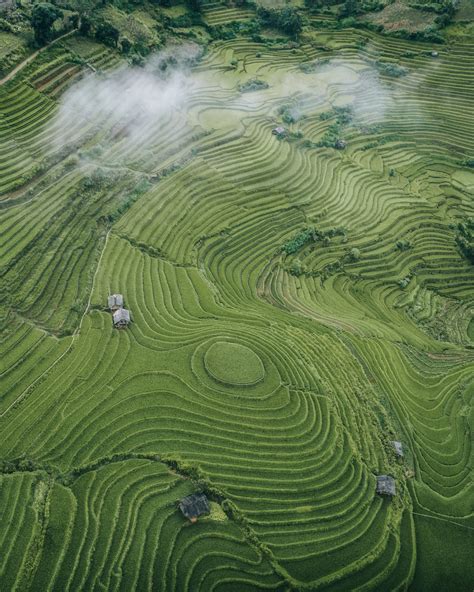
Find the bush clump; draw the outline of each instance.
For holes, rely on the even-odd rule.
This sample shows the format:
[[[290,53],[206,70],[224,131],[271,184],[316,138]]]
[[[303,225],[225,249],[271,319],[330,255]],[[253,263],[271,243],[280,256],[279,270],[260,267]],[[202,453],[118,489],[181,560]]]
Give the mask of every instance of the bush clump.
[[[474,158],[465,158],[460,162],[461,166],[462,166],[470,168],[474,168]]]
[[[403,252],[406,251],[408,251],[412,246],[410,241],[406,239],[402,239],[397,241],[396,246],[397,249]]]
[[[316,72],[320,68],[325,65],[329,63],[329,58],[323,58],[308,62],[304,62],[299,65],[299,69],[306,74],[310,74]]]
[[[262,80],[256,79],[251,79],[243,83],[238,86],[240,92],[253,92],[269,88],[268,83]]]
[[[283,122],[289,125],[290,124],[295,123],[300,119],[300,115],[297,109],[291,105],[287,104],[281,106],[278,110],[278,112],[281,117]]]
[[[388,62],[376,61],[376,67],[381,73],[391,77],[400,77],[404,76],[408,74],[408,69],[402,66]]]
[[[463,255],[474,265],[474,217],[469,217],[464,220],[458,224],[457,228],[458,232],[455,238],[458,247]]]
[[[354,247],[347,253],[346,258],[348,262],[356,262],[360,259],[361,255],[361,253],[359,249],[355,247]]]
[[[296,253],[304,246],[308,244],[323,241],[328,245],[330,238],[337,236],[341,236],[345,235],[345,231],[343,227],[333,228],[326,231],[321,231],[313,227],[308,227],[303,229],[292,238],[282,245],[281,249],[286,255],[290,255]]]
[[[407,276],[398,281],[398,284],[401,289],[405,289],[407,287],[411,280],[411,276]]]
[[[262,7],[259,7],[257,11],[258,20],[261,26],[266,27],[270,27],[279,29],[285,33],[292,36],[297,36],[302,31],[303,25],[303,19],[297,10],[290,7],[286,7],[282,9]]]

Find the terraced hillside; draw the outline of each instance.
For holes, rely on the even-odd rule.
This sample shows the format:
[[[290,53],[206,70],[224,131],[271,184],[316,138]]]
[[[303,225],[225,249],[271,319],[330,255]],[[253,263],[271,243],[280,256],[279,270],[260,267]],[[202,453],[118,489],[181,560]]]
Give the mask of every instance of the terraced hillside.
[[[93,82],[96,89],[120,61],[115,52],[77,38],[50,49],[0,89],[0,174],[2,394],[0,400],[0,591],[146,590],[240,592],[259,590],[473,590],[472,397],[474,393],[474,269],[457,244],[458,224],[474,215],[474,172],[462,163],[473,156],[474,45],[450,46],[433,59],[430,47],[357,30],[321,31],[316,24],[301,45],[265,45],[243,38],[215,42],[189,75],[184,99],[137,127],[100,102],[100,123],[77,116],[64,120],[64,105]],[[213,501],[211,515],[189,526],[176,508],[177,500],[200,489]],[[106,297],[122,292],[133,319],[126,331],[113,329]],[[389,474],[396,478],[397,494],[392,500],[376,495],[376,475]],[[215,6],[204,17],[219,25],[229,11]],[[405,457],[397,458],[391,441],[402,441]],[[249,19],[248,10],[231,9],[233,19]],[[271,131],[279,124],[287,130],[281,139]],[[267,84],[247,93],[255,78]]]

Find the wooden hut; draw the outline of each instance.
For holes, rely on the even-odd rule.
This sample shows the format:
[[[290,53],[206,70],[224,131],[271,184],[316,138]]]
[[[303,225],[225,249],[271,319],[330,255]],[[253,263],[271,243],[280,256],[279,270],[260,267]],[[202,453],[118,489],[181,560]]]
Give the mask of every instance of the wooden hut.
[[[377,481],[376,492],[381,495],[392,496],[396,496],[396,483],[394,478],[390,476],[385,475],[377,476]]]
[[[113,294],[108,296],[108,306],[111,311],[114,311],[119,309],[123,307],[124,302],[123,295],[121,294]]]
[[[281,138],[285,137],[287,133],[285,128],[281,126],[278,126],[272,129],[272,134],[278,136],[276,137]]]
[[[116,328],[125,328],[130,322],[130,313],[127,309],[121,308],[113,312],[113,323]]]
[[[197,520],[200,515],[208,515],[210,512],[210,507],[208,499],[204,493],[195,493],[183,498],[179,503],[179,508],[184,516],[194,524]]]

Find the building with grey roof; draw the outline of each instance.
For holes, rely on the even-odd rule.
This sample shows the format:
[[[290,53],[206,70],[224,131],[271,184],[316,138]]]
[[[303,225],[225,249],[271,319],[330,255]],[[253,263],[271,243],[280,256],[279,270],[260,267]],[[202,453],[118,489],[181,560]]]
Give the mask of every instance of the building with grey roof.
[[[179,508],[184,516],[193,523],[197,521],[198,517],[202,515],[208,515],[210,512],[210,507],[208,499],[204,493],[194,493],[182,499],[179,504]]]
[[[108,305],[109,309],[113,311],[123,307],[124,302],[123,295],[121,294],[113,294],[108,296]]]
[[[376,492],[381,495],[393,496],[396,495],[396,483],[394,478],[390,476],[385,475],[381,475],[377,477]]]
[[[113,323],[116,328],[123,328],[127,326],[130,322],[130,311],[124,308],[120,308],[113,313]]]

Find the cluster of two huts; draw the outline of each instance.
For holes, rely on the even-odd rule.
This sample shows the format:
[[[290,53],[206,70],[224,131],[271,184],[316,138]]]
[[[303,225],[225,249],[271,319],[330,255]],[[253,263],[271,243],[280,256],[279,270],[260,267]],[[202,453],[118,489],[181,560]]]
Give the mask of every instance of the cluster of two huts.
[[[191,523],[195,523],[199,517],[210,513],[210,507],[208,499],[204,493],[200,492],[189,495],[179,502],[178,506],[184,517],[188,519]],[[396,495],[396,483],[394,477],[387,475],[379,475],[376,479],[376,490],[377,494],[391,497]],[[391,441],[396,454],[398,458],[403,458],[403,447],[400,441]]]
[[[395,479],[391,476],[387,475],[378,475],[377,478],[376,491],[379,495],[394,496],[396,495],[396,483]],[[395,452],[396,456],[399,458],[403,458],[404,455],[403,450],[403,444],[399,441],[392,441],[391,443]]]
[[[119,328],[126,328],[130,322],[131,318],[130,315],[130,311],[123,307],[124,299],[122,294],[113,294],[108,297],[108,308],[111,309],[114,327]]]

